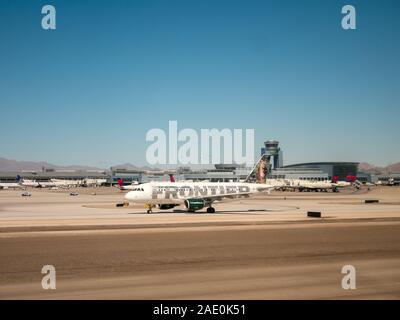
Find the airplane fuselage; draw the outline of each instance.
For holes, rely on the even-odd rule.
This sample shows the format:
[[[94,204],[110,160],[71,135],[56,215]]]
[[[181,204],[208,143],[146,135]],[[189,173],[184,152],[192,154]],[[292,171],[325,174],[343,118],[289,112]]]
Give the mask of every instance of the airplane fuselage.
[[[249,183],[223,183],[201,182],[153,182],[149,183],[141,184],[125,195],[125,199],[135,202],[161,204],[178,204],[187,199],[195,199],[197,198],[219,200],[219,198],[234,198],[242,196],[246,196],[268,190],[271,186]]]
[[[22,186],[18,183],[9,183],[5,182],[7,183],[0,183],[0,189],[8,189],[12,188],[10,189],[22,188]]]

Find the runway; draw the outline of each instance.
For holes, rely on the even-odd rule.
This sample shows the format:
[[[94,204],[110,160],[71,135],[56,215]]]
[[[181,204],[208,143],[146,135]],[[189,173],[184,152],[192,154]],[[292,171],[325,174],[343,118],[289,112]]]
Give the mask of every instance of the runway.
[[[400,206],[396,204],[399,188],[367,194],[355,195],[347,194],[301,195],[297,193],[286,195],[284,201],[281,194],[272,195],[271,200],[257,199],[252,202],[219,205],[223,212],[215,215],[209,214],[159,213],[148,215],[142,213],[143,209],[135,208],[118,210],[107,207],[100,209],[83,207],[105,205],[104,198],[88,201],[89,196],[60,202],[59,195],[47,201],[39,195],[27,205],[14,202],[13,194],[0,193],[0,299],[400,299]],[[45,265],[52,265],[56,268],[57,286],[55,290],[44,290],[41,286],[42,277],[41,268]],[[341,272],[343,265],[353,265],[356,270],[356,290],[344,290],[340,284],[344,276]],[[305,209],[319,205],[329,218],[311,219],[305,217]],[[365,206],[361,200],[370,196],[379,197],[380,205]],[[110,203],[118,197],[109,195]],[[50,197],[44,192],[43,197]]]

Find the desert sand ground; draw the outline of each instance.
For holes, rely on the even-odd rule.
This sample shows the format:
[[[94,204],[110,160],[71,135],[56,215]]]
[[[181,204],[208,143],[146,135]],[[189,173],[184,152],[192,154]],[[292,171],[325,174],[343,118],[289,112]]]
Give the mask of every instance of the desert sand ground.
[[[134,205],[124,208],[116,208],[116,203],[124,201],[122,192],[112,188],[78,188],[79,196],[73,197],[69,195],[70,190],[50,190],[31,189],[32,197],[21,197],[21,191],[0,190],[0,299],[360,299],[400,299],[400,187],[376,187],[361,190],[350,189],[337,193],[274,192],[249,199],[217,204],[215,214],[199,213],[189,214],[181,210],[156,211],[149,216],[143,207]],[[55,290],[44,290],[41,285],[42,277],[41,270],[44,265],[52,265],[56,268],[57,286]],[[341,272],[343,265],[353,265],[356,269],[356,290],[344,290],[340,284],[344,276]],[[306,214],[310,210],[322,211],[322,218],[308,218]],[[380,203],[366,204],[365,199],[378,199]]]

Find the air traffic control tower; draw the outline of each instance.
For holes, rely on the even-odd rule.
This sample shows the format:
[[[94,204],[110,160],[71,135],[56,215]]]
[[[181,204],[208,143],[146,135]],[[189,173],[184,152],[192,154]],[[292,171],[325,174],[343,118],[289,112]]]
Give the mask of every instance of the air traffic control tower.
[[[279,142],[275,140],[266,140],[268,141],[264,142],[265,147],[261,149],[261,156],[265,155],[268,160],[267,161],[270,167],[269,169],[273,168],[274,169],[278,168],[283,167],[283,154],[280,148],[279,147]],[[270,170],[267,171],[270,172]]]
[[[259,160],[252,169],[246,179],[246,181],[256,181],[260,183],[265,183],[267,176],[271,174],[272,170],[283,167],[283,158],[281,149],[279,147],[279,142],[275,140],[269,140],[263,143],[266,146],[261,148],[261,156]]]

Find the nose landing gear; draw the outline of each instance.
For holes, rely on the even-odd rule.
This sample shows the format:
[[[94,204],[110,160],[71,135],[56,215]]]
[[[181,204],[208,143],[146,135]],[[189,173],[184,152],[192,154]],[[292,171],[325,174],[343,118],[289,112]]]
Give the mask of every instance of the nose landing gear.
[[[152,212],[152,208],[153,208],[156,206],[152,204],[145,204],[145,208],[147,209],[147,214],[151,214]]]

